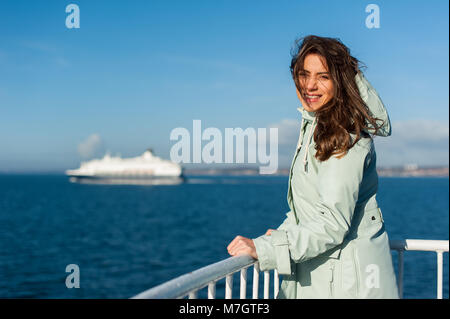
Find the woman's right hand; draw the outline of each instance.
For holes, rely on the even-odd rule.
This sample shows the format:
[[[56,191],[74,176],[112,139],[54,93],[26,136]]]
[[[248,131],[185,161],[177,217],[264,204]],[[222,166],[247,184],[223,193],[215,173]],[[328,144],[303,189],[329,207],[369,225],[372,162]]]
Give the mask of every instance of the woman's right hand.
[[[270,236],[272,232],[273,231],[276,229],[268,229],[265,234],[266,236]]]

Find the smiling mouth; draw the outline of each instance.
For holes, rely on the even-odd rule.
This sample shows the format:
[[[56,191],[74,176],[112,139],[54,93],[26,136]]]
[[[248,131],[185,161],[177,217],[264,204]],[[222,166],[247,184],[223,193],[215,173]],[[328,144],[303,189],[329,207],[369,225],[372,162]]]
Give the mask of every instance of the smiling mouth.
[[[315,102],[319,101],[319,100],[322,95],[310,95],[306,94],[304,95],[308,103],[309,102]]]

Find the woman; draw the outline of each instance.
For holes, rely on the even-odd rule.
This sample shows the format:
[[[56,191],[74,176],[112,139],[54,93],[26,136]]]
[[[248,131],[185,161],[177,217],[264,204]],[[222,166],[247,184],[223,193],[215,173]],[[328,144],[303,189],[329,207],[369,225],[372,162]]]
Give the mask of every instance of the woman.
[[[289,175],[288,202],[290,209],[284,222],[275,230],[269,229],[265,235],[253,239],[237,236],[228,246],[228,252],[233,256],[247,254],[258,259],[262,271],[276,269],[284,277],[277,298],[398,298],[396,279],[393,267],[388,238],[381,213],[376,200],[378,181],[373,135],[389,136],[391,132],[389,117],[380,98],[359,69],[357,59],[351,56],[348,48],[336,39],[313,36],[307,36],[299,44],[292,60],[290,68],[297,90],[297,95],[303,107],[299,108],[302,115],[300,136]]]

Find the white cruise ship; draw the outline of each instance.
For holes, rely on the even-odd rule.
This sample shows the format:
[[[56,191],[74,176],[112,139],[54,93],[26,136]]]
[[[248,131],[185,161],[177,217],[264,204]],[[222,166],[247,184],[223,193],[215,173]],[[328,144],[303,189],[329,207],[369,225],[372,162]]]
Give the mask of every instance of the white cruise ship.
[[[82,162],[80,168],[66,171],[66,175],[70,177],[72,182],[87,182],[91,183],[96,182],[106,183],[135,184],[172,184],[183,179],[183,171],[180,165],[171,161],[162,159],[154,155],[151,149],[147,149],[141,156],[130,158],[121,158],[119,155],[114,157],[107,154],[101,159],[94,159],[86,162]]]

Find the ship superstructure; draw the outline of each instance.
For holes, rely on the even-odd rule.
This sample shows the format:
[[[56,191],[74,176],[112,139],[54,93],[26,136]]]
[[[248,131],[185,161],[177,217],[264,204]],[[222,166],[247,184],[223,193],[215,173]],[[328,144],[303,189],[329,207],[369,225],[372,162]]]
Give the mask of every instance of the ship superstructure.
[[[160,158],[154,155],[152,149],[148,149],[140,156],[129,158],[122,158],[119,156],[111,156],[107,153],[102,159],[95,159],[81,163],[81,165],[78,169],[68,170],[67,169],[66,174],[71,177],[82,178],[134,178],[139,179],[143,178],[164,177],[182,177],[182,168],[179,164],[166,160]]]

